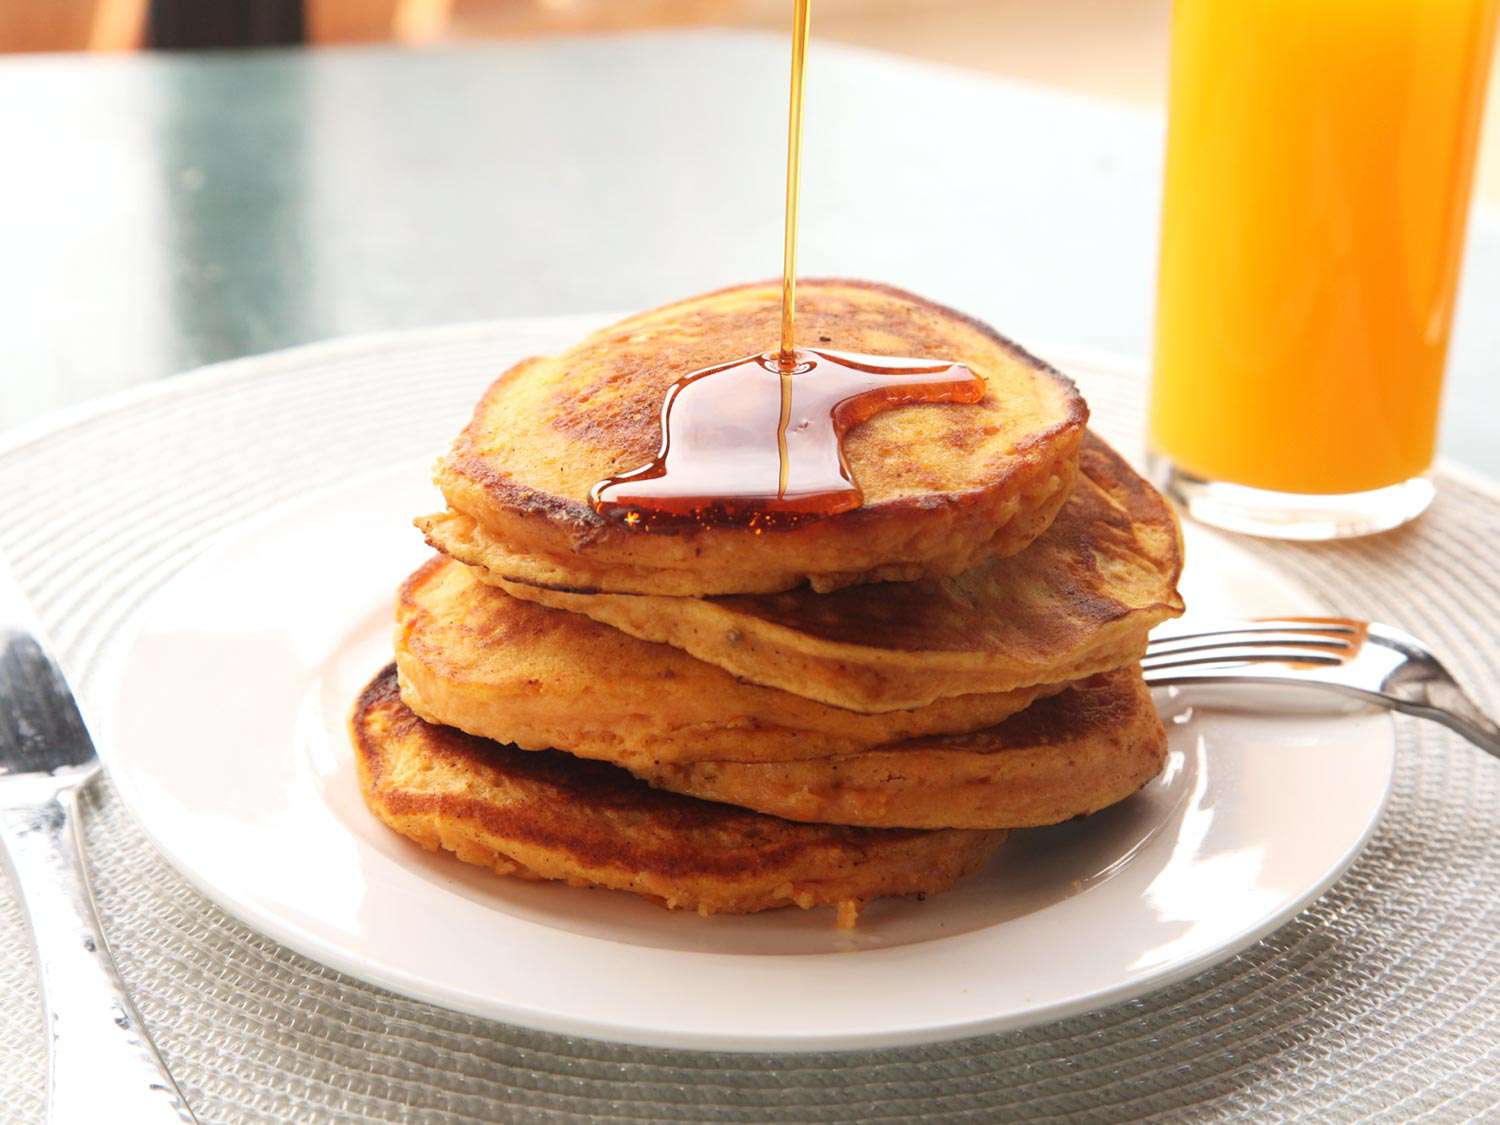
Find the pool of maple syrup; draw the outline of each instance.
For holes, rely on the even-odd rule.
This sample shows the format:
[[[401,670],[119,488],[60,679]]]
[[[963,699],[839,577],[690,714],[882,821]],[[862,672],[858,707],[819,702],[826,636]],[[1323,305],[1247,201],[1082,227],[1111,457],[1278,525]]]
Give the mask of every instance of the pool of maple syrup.
[[[911,403],[976,402],[984,395],[984,383],[965,366],[940,360],[898,359],[818,349],[796,350],[791,365],[784,367],[778,351],[747,357],[693,372],[670,387],[662,408],[662,447],[654,461],[595,485],[590,499],[598,512],[644,528],[686,524],[784,527],[859,507],[863,498],[844,458],[843,437],[850,429],[882,411]]]
[[[795,0],[789,108],[780,348],[708,366],[682,376],[666,392],[661,413],[662,444],[654,461],[595,484],[589,498],[597,513],[643,530],[733,525],[758,531],[791,526],[857,508],[864,498],[847,464],[842,442],[848,430],[884,410],[915,403],[975,403],[984,396],[984,382],[962,364],[940,360],[873,356],[795,346],[795,294],[802,111],[810,0]]]

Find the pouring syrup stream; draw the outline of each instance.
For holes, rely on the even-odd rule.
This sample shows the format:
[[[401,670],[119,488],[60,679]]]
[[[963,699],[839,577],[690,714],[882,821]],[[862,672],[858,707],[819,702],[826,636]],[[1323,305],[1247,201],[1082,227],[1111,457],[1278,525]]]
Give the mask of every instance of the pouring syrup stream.
[[[797,362],[795,351],[795,298],[803,95],[806,52],[810,28],[810,0],[795,0],[789,99],[785,199],[779,379],[780,413],[777,432],[779,466],[778,471],[778,498],[784,499],[788,483],[789,463],[786,435],[792,408],[792,374]]]
[[[909,403],[974,403],[984,396],[984,383],[963,364],[931,359],[883,357],[796,347],[796,262],[804,84],[811,0],[794,0],[787,153],[780,338],[778,350],[720,363],[686,374],[668,389],[661,408],[661,448],[652,462],[598,482],[590,491],[590,502],[597,513],[643,530],[674,530],[695,526],[739,526],[755,531],[789,527],[859,507],[864,499],[844,456],[843,439],[848,430],[878,413]]]

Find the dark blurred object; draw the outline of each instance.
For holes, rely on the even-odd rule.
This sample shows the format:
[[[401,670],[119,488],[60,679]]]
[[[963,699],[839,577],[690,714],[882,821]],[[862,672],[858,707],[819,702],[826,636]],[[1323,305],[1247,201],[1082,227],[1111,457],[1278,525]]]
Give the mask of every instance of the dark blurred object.
[[[148,46],[159,49],[233,48],[296,45],[306,42],[303,0],[151,0],[148,16],[146,41]]]

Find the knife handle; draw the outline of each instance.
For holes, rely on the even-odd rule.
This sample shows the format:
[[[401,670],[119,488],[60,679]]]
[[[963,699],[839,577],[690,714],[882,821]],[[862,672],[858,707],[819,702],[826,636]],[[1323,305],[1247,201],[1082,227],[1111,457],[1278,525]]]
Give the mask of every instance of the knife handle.
[[[31,929],[39,972],[49,1051],[48,1120],[57,1125],[114,1120],[133,1122],[193,1122],[197,1121],[158,1054],[116,968],[98,920],[83,861],[79,835],[78,786],[70,785],[33,805],[0,809],[0,838]]]

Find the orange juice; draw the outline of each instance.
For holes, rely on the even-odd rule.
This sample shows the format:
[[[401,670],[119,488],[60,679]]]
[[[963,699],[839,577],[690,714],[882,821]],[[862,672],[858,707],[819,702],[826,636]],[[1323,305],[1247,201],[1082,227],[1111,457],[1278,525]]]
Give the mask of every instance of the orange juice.
[[[1384,488],[1423,474],[1433,460],[1440,386],[1457,282],[1485,87],[1495,33],[1497,0],[1177,0],[1174,6],[1170,108],[1150,429],[1153,449],[1181,470],[1204,479],[1285,492],[1335,494]]]

